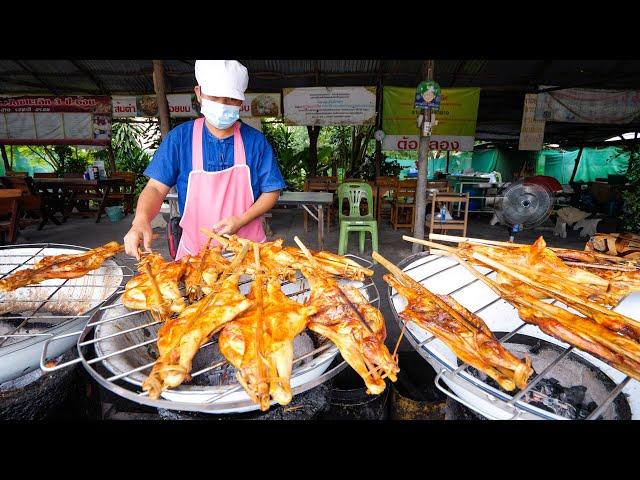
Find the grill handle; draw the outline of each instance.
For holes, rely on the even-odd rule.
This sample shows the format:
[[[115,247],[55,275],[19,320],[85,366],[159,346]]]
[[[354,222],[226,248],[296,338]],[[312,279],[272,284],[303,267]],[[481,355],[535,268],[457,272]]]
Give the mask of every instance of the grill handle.
[[[473,411],[477,411],[471,404],[443,386],[440,381],[443,375],[447,374],[449,372],[445,369],[441,369],[437,375],[434,381],[436,387],[442,392],[454,400],[460,403],[468,408]],[[500,418],[483,413],[482,415],[488,419],[493,420],[499,420]],[[516,415],[511,419],[515,419]]]
[[[82,334],[83,330],[80,331],[72,332],[61,335],[54,336],[46,339],[43,345],[40,361],[40,367],[42,371],[47,372],[52,372],[69,366],[78,363],[82,361],[82,357],[79,357],[70,361],[51,367],[46,366],[47,354],[48,348],[50,343],[56,340],[67,337],[74,336],[78,336]]]

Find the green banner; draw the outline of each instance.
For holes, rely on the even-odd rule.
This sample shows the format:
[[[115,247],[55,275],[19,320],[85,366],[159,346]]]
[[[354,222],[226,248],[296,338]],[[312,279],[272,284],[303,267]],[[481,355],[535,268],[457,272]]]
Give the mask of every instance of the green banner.
[[[472,150],[475,133],[480,92],[480,88],[442,88],[441,93],[441,101],[439,111],[435,113],[438,124],[433,128],[432,139],[435,143],[435,149],[446,150]],[[400,87],[388,87],[383,88],[383,130],[386,136],[383,142],[383,148],[391,150],[416,150],[419,132],[416,120],[419,112],[414,108],[415,96],[415,89]]]

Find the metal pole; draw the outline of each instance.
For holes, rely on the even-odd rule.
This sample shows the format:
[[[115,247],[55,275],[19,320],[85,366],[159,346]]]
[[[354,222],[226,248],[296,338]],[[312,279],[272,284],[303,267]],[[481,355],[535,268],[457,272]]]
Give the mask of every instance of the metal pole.
[[[424,239],[424,233],[426,208],[427,166],[429,147],[430,133],[426,136],[424,130],[421,125],[420,132],[418,170],[418,175],[416,193],[416,212],[414,224],[413,235],[416,238]],[[425,62],[426,76],[426,80],[432,80],[433,76],[434,60],[429,60]],[[423,122],[431,119],[431,109],[423,109]],[[424,248],[420,245],[415,243],[412,246],[412,253],[419,253]]]

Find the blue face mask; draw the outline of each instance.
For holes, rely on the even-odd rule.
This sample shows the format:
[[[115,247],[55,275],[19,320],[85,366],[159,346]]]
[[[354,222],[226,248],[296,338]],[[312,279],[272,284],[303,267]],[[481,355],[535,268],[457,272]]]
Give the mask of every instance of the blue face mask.
[[[240,106],[227,105],[209,100],[205,99],[202,99],[201,112],[204,115],[208,122],[218,129],[226,129],[233,125],[239,118]]]

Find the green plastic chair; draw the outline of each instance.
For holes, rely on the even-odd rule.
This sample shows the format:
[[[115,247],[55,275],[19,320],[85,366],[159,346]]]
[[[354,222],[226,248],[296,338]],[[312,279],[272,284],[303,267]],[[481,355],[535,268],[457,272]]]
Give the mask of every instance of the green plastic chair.
[[[372,189],[370,185],[366,183],[348,182],[339,185],[337,193],[338,197],[338,204],[339,222],[340,228],[338,254],[342,255],[346,254],[349,232],[359,232],[359,252],[364,254],[365,235],[367,231],[371,234],[373,251],[378,252],[378,226],[373,214],[374,210],[374,202]],[[363,198],[367,199],[367,215],[361,215],[360,210],[360,204]],[[349,215],[344,215],[342,209],[344,199],[347,199],[349,206]]]

